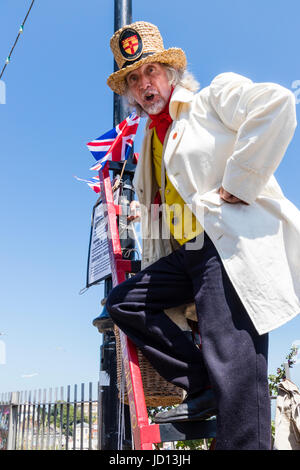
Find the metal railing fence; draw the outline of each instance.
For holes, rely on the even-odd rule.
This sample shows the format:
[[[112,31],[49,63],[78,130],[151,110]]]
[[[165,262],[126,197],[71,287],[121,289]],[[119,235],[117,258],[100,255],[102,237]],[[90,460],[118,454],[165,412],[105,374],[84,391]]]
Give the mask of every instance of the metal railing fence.
[[[0,394],[0,414],[2,408],[10,418],[10,425],[5,424],[2,434],[9,433],[6,437],[2,437],[3,449],[5,442],[8,448],[18,450],[98,450],[100,445],[100,421],[99,417],[100,409],[99,405],[101,389],[99,382],[95,385],[91,381],[86,388],[86,384],[63,387]]]

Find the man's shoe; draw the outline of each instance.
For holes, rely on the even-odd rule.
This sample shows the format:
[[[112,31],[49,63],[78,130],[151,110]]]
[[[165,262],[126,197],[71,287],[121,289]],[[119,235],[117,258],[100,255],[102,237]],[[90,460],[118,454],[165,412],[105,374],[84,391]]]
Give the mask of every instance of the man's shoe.
[[[216,402],[213,390],[209,389],[204,391],[197,395],[187,395],[183,403],[176,407],[168,411],[158,413],[154,418],[154,422],[158,424],[162,423],[206,420],[212,416],[216,415],[217,411]]]

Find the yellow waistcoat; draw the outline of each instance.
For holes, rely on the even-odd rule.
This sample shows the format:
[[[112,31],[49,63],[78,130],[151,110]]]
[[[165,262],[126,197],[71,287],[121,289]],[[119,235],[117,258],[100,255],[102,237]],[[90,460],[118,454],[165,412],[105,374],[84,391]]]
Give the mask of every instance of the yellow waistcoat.
[[[165,190],[165,203],[166,215],[171,234],[172,234],[179,244],[183,245],[185,243],[198,235],[204,230],[190,209],[185,204],[183,200],[170,181],[166,173]],[[161,187],[161,172],[162,154],[163,146],[158,137],[155,128],[153,130],[152,144],[153,164],[154,164],[155,176],[158,186]]]

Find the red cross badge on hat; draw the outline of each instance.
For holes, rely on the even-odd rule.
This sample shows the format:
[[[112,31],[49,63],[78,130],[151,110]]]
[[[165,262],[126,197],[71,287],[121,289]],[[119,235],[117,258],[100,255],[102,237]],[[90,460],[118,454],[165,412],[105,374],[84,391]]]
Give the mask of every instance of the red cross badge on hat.
[[[139,45],[137,36],[135,35],[132,36],[123,40],[122,43],[124,49],[127,53],[128,54],[132,55],[133,54],[137,51]]]
[[[131,29],[125,29],[121,35],[119,41],[120,52],[127,60],[131,60],[135,59],[141,55],[143,49],[143,45],[142,40],[138,32]]]

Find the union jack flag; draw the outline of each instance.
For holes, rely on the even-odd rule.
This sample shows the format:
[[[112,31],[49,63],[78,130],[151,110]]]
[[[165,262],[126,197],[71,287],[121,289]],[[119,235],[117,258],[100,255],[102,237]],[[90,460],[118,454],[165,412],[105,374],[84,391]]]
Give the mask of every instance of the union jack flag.
[[[89,150],[97,161],[97,163],[89,169],[98,171],[103,169],[108,160],[115,161],[123,161],[128,159],[137,130],[140,119],[135,113],[133,113],[115,127],[97,139],[92,141],[87,144]]]
[[[85,179],[79,178],[77,176],[73,176],[79,181],[81,181],[87,183],[90,188],[97,193],[101,192],[100,191],[100,185],[99,176],[96,176],[89,179]]]

